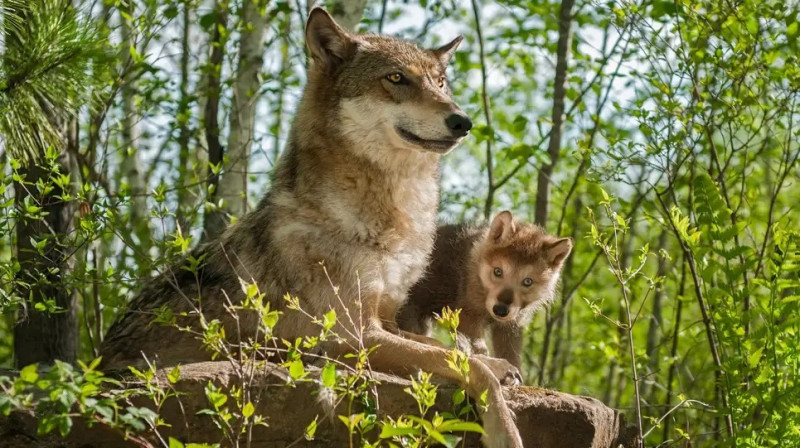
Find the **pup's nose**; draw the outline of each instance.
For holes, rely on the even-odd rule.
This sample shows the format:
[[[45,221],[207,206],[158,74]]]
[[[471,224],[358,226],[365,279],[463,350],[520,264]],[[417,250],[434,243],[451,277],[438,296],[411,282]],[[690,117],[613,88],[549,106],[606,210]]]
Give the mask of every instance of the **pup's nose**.
[[[507,306],[503,304],[498,304],[494,306],[492,310],[496,316],[500,317],[504,317],[508,315],[509,311]]]
[[[451,132],[453,136],[458,137],[462,137],[466,136],[472,127],[472,123],[470,119],[465,115],[454,113],[445,118],[445,122],[448,128]]]

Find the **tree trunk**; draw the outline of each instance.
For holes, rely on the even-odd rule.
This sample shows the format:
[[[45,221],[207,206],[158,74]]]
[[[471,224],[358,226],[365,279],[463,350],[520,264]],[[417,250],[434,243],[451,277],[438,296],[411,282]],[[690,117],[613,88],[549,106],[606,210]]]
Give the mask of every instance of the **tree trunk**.
[[[339,25],[350,31],[355,31],[356,26],[360,23],[367,1],[365,0],[339,0],[334,5],[331,11],[332,15]]]
[[[658,285],[653,298],[652,312],[650,317],[646,344],[646,353],[648,361],[649,376],[658,370],[660,361],[659,357],[660,339],[661,330],[663,325],[662,306],[666,298],[666,293],[665,286],[663,283]],[[657,272],[657,277],[665,277],[669,267],[668,260],[663,257],[659,257],[658,261]],[[647,398],[649,402],[656,402],[655,397],[651,397],[651,391],[654,390],[649,382],[643,383],[642,396]],[[667,230],[663,230],[659,237],[658,246],[659,251],[666,249],[667,237]]]
[[[280,144],[282,132],[284,125],[284,97],[287,84],[287,78],[290,76],[291,64],[289,53],[291,45],[291,29],[292,19],[290,14],[286,14],[281,27],[281,32],[283,36],[281,40],[281,63],[279,85],[277,93],[277,100],[275,108],[275,123],[272,129],[273,137],[273,150],[270,162],[274,165],[278,158],[281,152]]]
[[[136,49],[136,42],[133,25],[126,17],[135,17],[136,11],[134,0],[128,0],[120,4],[120,16],[122,43],[123,63],[121,72],[129,74],[128,79],[123,80],[120,91],[122,102],[122,110],[123,114],[121,136],[123,153],[121,164],[123,181],[127,182],[134,194],[131,199],[130,220],[133,226],[139,247],[146,247],[145,243],[150,240],[149,219],[145,193],[147,189],[142,167],[138,152],[141,136],[141,132],[139,124],[140,116],[136,102],[137,87],[135,80],[135,70],[129,70],[136,63],[132,60],[131,49]]]
[[[204,84],[204,131],[208,152],[208,163],[209,169],[208,180],[208,192],[207,203],[214,204],[211,209],[206,215],[204,221],[204,239],[210,239],[222,231],[228,223],[223,220],[224,214],[214,213],[213,209],[216,205],[217,190],[219,183],[219,174],[222,164],[224,150],[219,140],[219,120],[218,116],[221,85],[221,67],[223,62],[225,42],[227,34],[223,35],[219,30],[226,30],[228,25],[229,4],[227,0],[216,0],[214,6],[216,21],[211,32],[209,60],[205,69],[207,74]]]
[[[32,161],[29,166],[20,170],[25,179],[25,184],[15,183],[15,204],[18,209],[25,208],[27,203],[38,205],[46,215],[36,219],[20,219],[16,225],[16,256],[21,268],[16,279],[16,293],[24,299],[14,330],[14,344],[15,364],[20,367],[34,363],[52,364],[55,359],[72,363],[77,357],[78,337],[77,301],[73,289],[63,281],[71,269],[70,260],[71,249],[66,241],[73,228],[73,206],[61,198],[63,192],[59,186],[48,181],[51,171]],[[62,126],[68,147],[60,158],[60,174],[69,174],[69,154],[77,145],[77,123],[73,121],[68,126]],[[35,185],[38,181],[54,187],[46,194],[40,194]],[[50,301],[58,308],[55,312],[35,308]],[[43,248],[34,247],[34,242],[47,238]]]
[[[254,133],[256,106],[259,95],[263,62],[264,44],[267,29],[266,0],[244,2],[241,14],[241,36],[239,48],[239,58],[234,82],[232,107],[229,119],[229,136],[227,144],[227,155],[217,194],[223,205],[211,213],[219,216],[213,219],[215,226],[207,229],[207,237],[212,238],[222,232],[232,216],[241,217],[247,212],[247,179],[248,165]]]
[[[188,1],[183,1],[183,24],[181,46],[181,57],[180,68],[181,72],[180,87],[180,96],[177,116],[179,153],[178,160],[178,168],[176,219],[176,224],[183,232],[187,231],[190,225],[185,214],[186,205],[188,195],[186,190],[187,168],[190,152],[189,147],[190,137],[189,122],[191,113],[189,91],[189,80],[190,66],[189,62],[190,50],[191,6]]]
[[[551,179],[560,154],[560,145],[564,118],[567,68],[572,37],[572,25],[574,0],[562,0],[559,16],[559,37],[557,45],[557,52],[556,69],[553,94],[552,125],[548,147],[548,154],[551,161],[540,169],[537,181],[537,189],[535,207],[535,223],[545,227],[548,218],[550,197]]]

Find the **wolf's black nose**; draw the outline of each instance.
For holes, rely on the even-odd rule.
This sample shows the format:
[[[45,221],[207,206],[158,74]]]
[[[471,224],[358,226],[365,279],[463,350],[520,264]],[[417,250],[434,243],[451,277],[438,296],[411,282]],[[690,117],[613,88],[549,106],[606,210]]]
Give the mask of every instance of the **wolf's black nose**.
[[[492,309],[493,313],[497,316],[500,317],[504,317],[508,315],[509,311],[507,306],[503,304],[496,304]]]
[[[472,123],[470,119],[465,115],[455,113],[448,116],[445,120],[446,125],[451,132],[453,136],[457,137],[461,137],[466,136],[472,127]]]

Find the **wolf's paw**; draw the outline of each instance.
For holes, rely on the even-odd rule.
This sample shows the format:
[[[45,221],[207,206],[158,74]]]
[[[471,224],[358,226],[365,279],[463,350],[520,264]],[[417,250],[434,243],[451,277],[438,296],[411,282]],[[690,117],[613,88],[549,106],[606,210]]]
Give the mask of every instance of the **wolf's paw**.
[[[522,377],[519,369],[504,359],[490,357],[483,355],[474,355],[474,357],[487,366],[502,385],[507,386],[516,386],[522,384]]]
[[[485,434],[482,438],[483,445],[487,448],[524,448],[519,432],[511,416],[499,414],[496,409],[487,412],[481,416],[483,422]]]

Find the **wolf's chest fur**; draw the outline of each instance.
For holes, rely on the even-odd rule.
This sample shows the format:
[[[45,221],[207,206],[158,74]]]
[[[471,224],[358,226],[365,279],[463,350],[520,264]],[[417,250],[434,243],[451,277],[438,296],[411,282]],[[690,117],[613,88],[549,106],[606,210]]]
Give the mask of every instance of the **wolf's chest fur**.
[[[301,154],[287,154],[287,161],[297,165],[298,170],[294,173],[284,170],[279,172],[278,184],[285,185],[274,196],[275,205],[292,215],[288,226],[275,226],[273,238],[279,247],[294,246],[291,242],[302,234],[307,247],[302,252],[307,262],[322,261],[334,266],[339,277],[358,273],[363,287],[379,289],[395,300],[403,300],[408,289],[421,275],[432,247],[435,228],[435,216],[438,200],[437,159],[425,154],[406,154],[403,165],[392,171],[382,170],[373,163],[343,152],[329,151],[310,151],[307,147]],[[311,167],[319,166],[323,156],[326,169],[314,171]],[[299,175],[295,173],[314,173]]]

